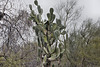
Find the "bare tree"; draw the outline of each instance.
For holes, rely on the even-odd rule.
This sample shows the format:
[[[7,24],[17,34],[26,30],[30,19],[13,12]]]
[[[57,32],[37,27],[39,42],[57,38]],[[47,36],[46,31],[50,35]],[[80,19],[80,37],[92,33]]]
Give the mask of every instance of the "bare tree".
[[[4,0],[2,0],[0,3],[5,4],[3,5],[2,6],[3,9],[1,9],[2,11],[1,10],[2,15],[3,13],[7,14],[3,16],[2,19],[1,21],[0,19],[0,36],[1,40],[0,45],[1,45],[0,50],[0,58],[2,57],[6,58],[2,60],[5,60],[6,63],[7,61],[6,66],[8,62],[8,66],[10,64],[12,64],[12,66],[14,65],[12,61],[9,61],[9,59],[13,59],[11,60],[16,61],[16,56],[17,58],[18,56],[17,60],[18,58],[17,62],[19,60],[24,61],[22,62],[23,66],[28,66],[30,65],[31,67],[36,66],[37,61],[36,50],[37,47],[34,48],[34,45],[36,45],[36,42],[35,44],[30,42],[35,42],[34,31],[32,29],[33,24],[31,22],[28,18],[29,18],[29,14],[27,10],[23,10],[17,9],[18,13],[16,14],[11,11],[12,10],[17,10],[13,8],[15,7],[13,5],[12,7],[13,1],[9,0],[5,1],[7,0],[2,1]],[[24,62],[26,60],[31,60],[28,62]],[[14,58],[11,57],[13,54]],[[11,7],[8,9],[6,8]],[[34,59],[34,60],[32,59],[33,57]],[[32,64],[33,62],[34,64],[34,65]],[[2,2],[7,2],[5,3]],[[34,53],[35,50],[35,55]],[[9,4],[10,2],[10,6]]]
[[[80,18],[82,9],[81,7],[77,7],[77,1],[76,0],[72,1],[74,0],[68,0],[65,2],[61,2],[56,8],[56,12],[58,15],[58,17],[63,21],[62,25],[63,23],[67,28],[70,27],[71,22],[75,21],[74,22],[76,21]]]

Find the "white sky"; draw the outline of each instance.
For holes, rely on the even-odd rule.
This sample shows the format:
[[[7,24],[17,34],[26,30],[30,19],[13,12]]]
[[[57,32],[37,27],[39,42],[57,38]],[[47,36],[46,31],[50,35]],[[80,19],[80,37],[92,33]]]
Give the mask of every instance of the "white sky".
[[[84,6],[83,12],[82,16],[86,18],[87,17],[93,18],[96,19],[99,17],[100,17],[100,0],[78,0],[79,5],[83,7]],[[56,5],[57,4],[61,2],[62,1],[67,1],[65,0],[38,0],[39,3],[44,10],[44,12],[48,12],[50,7],[55,7]],[[33,4],[34,0],[20,0],[23,2],[27,4]]]
[[[95,19],[99,17],[100,17],[100,0],[80,0],[80,4],[84,5],[83,15],[87,15],[85,16],[93,18]]]

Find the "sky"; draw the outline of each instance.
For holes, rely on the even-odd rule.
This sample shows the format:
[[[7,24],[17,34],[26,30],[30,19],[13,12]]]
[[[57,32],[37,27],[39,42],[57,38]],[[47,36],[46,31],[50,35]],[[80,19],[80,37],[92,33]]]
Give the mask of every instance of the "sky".
[[[84,7],[82,12],[82,16],[85,18],[89,18],[87,17],[91,18],[96,19],[99,17],[100,17],[100,0],[76,0],[78,1],[78,5],[82,7]],[[56,7],[58,3],[65,1],[67,0],[38,0],[39,3],[44,10],[44,12],[48,12],[50,7]],[[34,2],[34,0],[22,0],[20,1],[28,5],[29,4],[33,4]],[[19,1],[20,0],[18,0],[18,1]]]
[[[82,5],[80,6],[84,6],[83,13],[85,15],[88,17],[90,17],[96,19],[99,17],[100,17],[100,0],[80,0],[80,2],[78,2]]]

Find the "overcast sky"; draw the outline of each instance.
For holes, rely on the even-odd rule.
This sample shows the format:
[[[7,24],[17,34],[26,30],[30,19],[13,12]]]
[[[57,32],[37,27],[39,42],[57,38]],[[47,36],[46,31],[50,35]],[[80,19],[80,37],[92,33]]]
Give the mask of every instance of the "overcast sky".
[[[84,9],[83,12],[85,13],[82,13],[89,17],[91,17],[95,19],[99,17],[100,17],[100,0],[80,0],[80,5],[81,3],[83,7],[84,5]]]
[[[100,0],[78,0],[78,5],[83,7],[84,6],[83,12],[82,16],[84,17],[88,17],[96,19],[99,17],[100,17]],[[54,7],[59,3],[67,0],[38,0],[39,4],[41,5],[45,12],[49,12],[48,11],[50,7]],[[33,4],[34,0],[23,0],[21,1],[27,4]]]

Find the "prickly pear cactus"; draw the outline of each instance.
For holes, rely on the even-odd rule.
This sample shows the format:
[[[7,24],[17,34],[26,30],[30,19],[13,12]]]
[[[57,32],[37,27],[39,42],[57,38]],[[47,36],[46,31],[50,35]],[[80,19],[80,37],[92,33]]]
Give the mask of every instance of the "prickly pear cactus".
[[[60,39],[61,34],[62,35],[64,35],[67,33],[63,30],[65,29],[64,25],[62,25],[60,19],[56,19],[55,21],[55,17],[56,17],[54,13],[54,9],[52,8],[51,7],[49,13],[47,13],[47,20],[43,20],[41,16],[43,12],[43,10],[38,3],[38,1],[36,0],[34,2],[35,6],[36,5],[38,12],[38,14],[35,13],[33,9],[32,11],[32,5],[29,5],[31,12],[30,17],[29,19],[33,21],[33,22],[37,25],[33,26],[33,30],[34,29],[37,36],[38,46],[39,47],[38,50],[38,56],[41,58],[42,62],[42,66],[44,67],[48,67],[50,66],[52,61],[56,61],[63,53],[65,49],[62,49],[62,48],[64,44]]]

